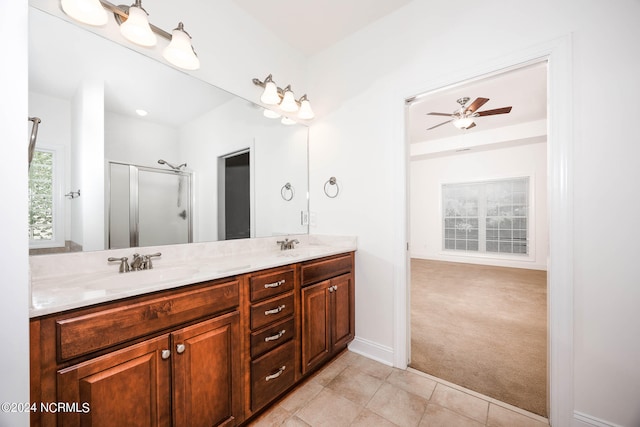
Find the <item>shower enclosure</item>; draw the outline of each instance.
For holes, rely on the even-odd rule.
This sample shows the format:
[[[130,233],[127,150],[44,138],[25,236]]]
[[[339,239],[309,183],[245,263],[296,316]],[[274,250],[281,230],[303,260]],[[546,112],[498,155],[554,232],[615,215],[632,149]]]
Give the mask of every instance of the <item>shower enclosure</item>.
[[[179,167],[174,167],[170,170],[113,162],[109,162],[109,220],[109,249],[188,243],[192,243],[192,198],[191,194],[192,174]]]

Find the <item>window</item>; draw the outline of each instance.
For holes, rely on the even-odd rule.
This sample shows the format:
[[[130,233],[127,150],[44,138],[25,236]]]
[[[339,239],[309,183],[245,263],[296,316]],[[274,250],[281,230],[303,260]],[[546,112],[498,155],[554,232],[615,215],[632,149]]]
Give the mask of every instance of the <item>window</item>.
[[[447,250],[524,255],[529,254],[529,177],[502,180],[453,184],[442,185],[443,205],[443,248]]]
[[[29,173],[29,235],[30,247],[51,247],[64,246],[62,204],[62,195],[59,187],[62,162],[61,149],[39,148],[35,150]]]

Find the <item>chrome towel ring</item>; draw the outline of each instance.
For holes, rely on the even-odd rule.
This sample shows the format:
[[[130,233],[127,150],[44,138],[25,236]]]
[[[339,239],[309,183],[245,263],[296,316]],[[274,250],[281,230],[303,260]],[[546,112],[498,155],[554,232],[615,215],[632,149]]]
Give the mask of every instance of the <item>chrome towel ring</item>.
[[[340,191],[340,189],[338,185],[337,180],[335,177],[330,177],[330,179],[325,182],[324,187],[324,191],[328,198],[333,198],[337,197]],[[327,189],[327,185],[334,186],[336,187],[335,194],[331,195],[329,191]]]
[[[286,201],[290,201],[293,199],[295,192],[293,187],[288,181],[281,189],[281,197]]]

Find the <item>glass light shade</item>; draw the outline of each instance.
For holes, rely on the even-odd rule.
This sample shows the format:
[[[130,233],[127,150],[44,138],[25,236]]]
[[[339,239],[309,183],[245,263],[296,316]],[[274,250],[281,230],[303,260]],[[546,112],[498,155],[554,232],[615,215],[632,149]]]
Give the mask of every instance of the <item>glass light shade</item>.
[[[200,68],[200,62],[193,49],[191,44],[191,40],[188,34],[183,31],[179,25],[179,28],[174,29],[172,33],[172,38],[170,44],[163,50],[163,57],[172,64],[180,68],[188,70],[195,70]]]
[[[295,100],[294,94],[290,89],[286,88],[284,94],[281,104],[280,102],[280,107],[283,111],[288,112],[294,112],[298,111],[298,106]]]
[[[453,125],[460,129],[464,129],[474,123],[473,119],[470,117],[465,117],[453,121]]]
[[[288,125],[292,125],[296,123],[295,121],[285,116],[284,116],[281,121],[282,124]]]
[[[61,0],[61,7],[66,14],[72,18],[80,22],[91,25],[98,26],[106,24],[108,20],[108,14],[102,6],[99,0]]]
[[[139,45],[147,47],[155,46],[157,42],[157,38],[150,28],[146,12],[139,7],[131,6],[129,9],[129,14],[127,20],[121,24],[120,31],[123,36],[130,41]]]
[[[272,81],[267,81],[265,84],[265,88],[263,93],[260,98],[261,102],[267,105],[277,105],[280,101],[280,97],[279,97],[276,84]]]
[[[275,119],[276,119],[282,116],[278,113],[272,110],[268,109],[264,109],[263,112],[264,117]]]
[[[301,101],[300,109],[298,113],[298,117],[301,119],[308,120],[313,119],[315,115],[308,100],[305,99]]]

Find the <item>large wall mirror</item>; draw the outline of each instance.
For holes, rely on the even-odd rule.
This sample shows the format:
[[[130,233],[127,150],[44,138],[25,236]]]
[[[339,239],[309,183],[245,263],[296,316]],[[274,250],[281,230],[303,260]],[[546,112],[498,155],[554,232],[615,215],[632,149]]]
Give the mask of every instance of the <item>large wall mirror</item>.
[[[280,121],[265,118],[261,107],[115,42],[52,13],[32,6],[30,10],[29,49],[29,116],[41,118],[37,134],[36,153],[30,167],[30,234],[32,254],[81,250],[91,250],[307,233],[306,214],[308,207],[308,128],[302,125],[282,125]]]

